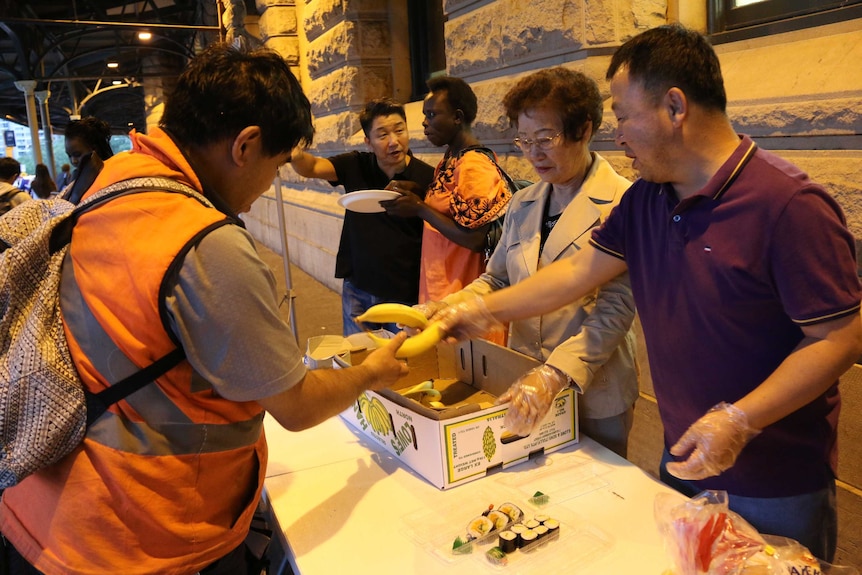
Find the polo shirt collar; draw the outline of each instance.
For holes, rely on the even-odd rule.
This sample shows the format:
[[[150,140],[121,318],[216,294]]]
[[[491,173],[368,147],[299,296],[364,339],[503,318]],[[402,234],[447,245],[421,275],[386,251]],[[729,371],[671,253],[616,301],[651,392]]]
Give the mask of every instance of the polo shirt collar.
[[[680,201],[672,185],[667,183],[661,185],[660,193],[666,194],[669,200],[674,207],[673,212],[678,213],[704,200],[709,199],[719,201],[743,170],[757,150],[757,145],[749,136],[742,135],[738,146],[734,152],[698,193],[688,199]]]

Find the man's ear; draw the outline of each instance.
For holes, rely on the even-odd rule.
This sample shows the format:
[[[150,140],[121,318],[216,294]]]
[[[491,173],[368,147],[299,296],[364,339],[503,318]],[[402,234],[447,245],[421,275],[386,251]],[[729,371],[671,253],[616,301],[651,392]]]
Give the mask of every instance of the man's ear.
[[[465,118],[464,112],[460,109],[456,109],[454,112],[454,116],[457,122],[462,123],[464,122],[464,118]]]
[[[247,126],[236,136],[232,143],[230,151],[233,162],[239,166],[243,166],[251,159],[262,152],[262,134],[259,126]]]
[[[665,95],[664,100],[665,107],[672,122],[676,125],[687,115],[688,111],[687,99],[683,91],[676,87],[671,87]]]

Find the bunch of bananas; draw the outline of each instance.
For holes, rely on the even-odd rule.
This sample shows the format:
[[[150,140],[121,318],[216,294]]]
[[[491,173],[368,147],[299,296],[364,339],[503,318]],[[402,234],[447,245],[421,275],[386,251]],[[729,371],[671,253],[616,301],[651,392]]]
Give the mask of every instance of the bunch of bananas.
[[[395,303],[386,303],[373,306],[364,313],[356,318],[356,322],[395,323],[408,327],[422,330],[419,334],[409,337],[401,346],[396,353],[397,358],[410,358],[421,354],[431,349],[443,338],[444,334],[440,327],[439,322],[429,322],[422,312],[412,307]],[[378,347],[386,345],[387,339],[368,333],[370,337]]]

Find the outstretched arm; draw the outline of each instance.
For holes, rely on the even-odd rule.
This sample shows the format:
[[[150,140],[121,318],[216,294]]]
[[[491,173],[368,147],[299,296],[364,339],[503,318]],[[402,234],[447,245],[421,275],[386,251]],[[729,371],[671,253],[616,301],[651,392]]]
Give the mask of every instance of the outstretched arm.
[[[432,208],[417,195],[407,190],[407,186],[401,185],[401,181],[394,181],[386,188],[395,189],[401,193],[401,197],[392,200],[381,202],[388,215],[399,217],[418,217],[424,220],[451,241],[474,252],[480,252],[484,250],[487,231],[491,224],[472,229],[459,225],[454,219]]]
[[[329,181],[334,181],[338,180],[335,168],[331,161],[325,158],[321,158],[299,149],[295,149],[291,158],[290,164],[296,173],[307,178],[314,178],[323,179]]]
[[[289,389],[274,396],[258,400],[259,404],[274,416],[283,427],[291,431],[300,431],[316,425],[348,408],[363,391],[383,389],[392,385],[408,371],[407,365],[396,359],[394,354],[408,336],[401,331],[385,347],[375,350],[358,366],[339,370],[327,369],[309,370],[301,381]]]
[[[440,311],[441,328],[452,339],[467,339],[480,336],[501,323],[545,314],[576,300],[626,271],[626,262],[598,250],[590,244],[571,256],[547,266],[531,277],[510,287],[452,305]]]

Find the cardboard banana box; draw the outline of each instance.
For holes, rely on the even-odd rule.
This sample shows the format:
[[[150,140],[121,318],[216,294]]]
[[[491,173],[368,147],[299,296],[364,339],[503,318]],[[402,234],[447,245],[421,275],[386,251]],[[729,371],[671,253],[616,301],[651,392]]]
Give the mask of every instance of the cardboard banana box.
[[[578,441],[576,392],[567,389],[557,397],[551,411],[535,432],[527,438],[512,437],[503,426],[507,405],[495,405],[496,399],[521,375],[539,363],[534,359],[506,348],[481,340],[474,340],[453,345],[442,343],[430,351],[408,359],[411,373],[392,389],[364,393],[341,417],[360,432],[417,472],[435,486],[445,489],[483,477],[498,470],[527,461],[538,454],[552,452]],[[354,352],[347,356],[336,356],[333,361],[336,368],[349,366],[351,361],[361,362],[364,352]]]

